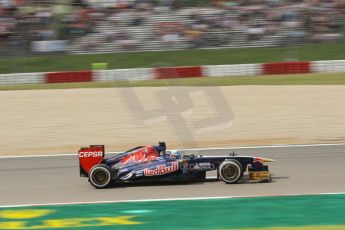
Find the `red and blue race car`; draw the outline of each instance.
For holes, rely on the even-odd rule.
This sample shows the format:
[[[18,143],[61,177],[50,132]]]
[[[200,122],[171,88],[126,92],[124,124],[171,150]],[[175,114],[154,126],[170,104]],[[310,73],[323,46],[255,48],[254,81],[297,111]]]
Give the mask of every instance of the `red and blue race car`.
[[[148,181],[152,182],[161,181],[171,181],[176,182],[181,181],[206,181],[206,172],[216,170],[218,179],[230,184],[238,183],[242,179],[244,172],[249,171],[249,180],[262,181],[268,181],[272,179],[267,165],[264,165],[265,162],[273,162],[274,160],[265,158],[248,156],[239,156],[232,154],[225,156],[207,156],[183,155],[178,151],[174,150],[170,151],[166,151],[166,144],[162,142],[155,146],[139,146],[130,150],[109,158],[105,158],[104,145],[95,145],[81,148],[78,154],[79,158],[80,174],[81,177],[88,177],[90,183],[96,188],[104,188],[113,183],[136,182]]]

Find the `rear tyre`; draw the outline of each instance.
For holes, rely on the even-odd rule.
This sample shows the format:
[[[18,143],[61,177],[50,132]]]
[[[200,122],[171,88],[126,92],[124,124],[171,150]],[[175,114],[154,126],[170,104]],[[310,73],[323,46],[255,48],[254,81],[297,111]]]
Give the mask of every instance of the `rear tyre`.
[[[96,188],[104,188],[110,185],[111,181],[112,181],[111,170],[107,165],[102,164],[98,164],[91,168],[89,175],[89,181],[93,187],[94,186]]]
[[[233,184],[238,182],[242,177],[244,172],[243,169],[242,165],[236,160],[226,160],[221,163],[218,170],[219,176],[222,181],[229,184]]]

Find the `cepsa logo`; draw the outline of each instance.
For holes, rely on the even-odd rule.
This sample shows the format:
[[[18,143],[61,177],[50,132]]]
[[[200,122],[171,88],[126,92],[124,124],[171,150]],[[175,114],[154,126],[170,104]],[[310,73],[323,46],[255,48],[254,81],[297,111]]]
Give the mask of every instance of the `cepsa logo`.
[[[173,172],[178,170],[179,168],[178,162],[173,162],[172,161],[171,166],[160,165],[158,166],[154,169],[144,169],[144,176],[155,176],[162,175]]]
[[[103,156],[103,152],[101,151],[95,151],[93,152],[79,152],[79,156],[80,158],[93,157],[101,157]]]

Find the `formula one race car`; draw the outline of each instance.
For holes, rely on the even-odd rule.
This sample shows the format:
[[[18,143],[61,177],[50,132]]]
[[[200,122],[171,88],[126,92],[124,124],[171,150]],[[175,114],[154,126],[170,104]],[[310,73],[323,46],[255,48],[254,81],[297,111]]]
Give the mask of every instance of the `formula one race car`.
[[[109,158],[104,158],[105,154],[103,145],[93,145],[89,147],[84,147],[79,150],[79,155],[80,177],[88,177],[90,183],[96,188],[104,188],[113,183],[151,181],[149,182],[164,181],[206,181],[206,171],[217,170],[217,179],[224,181],[226,183],[233,184],[240,181],[244,173],[248,170],[249,174],[249,180],[260,181],[269,181],[271,178],[268,166],[263,162],[273,162],[273,160],[265,158],[245,156],[239,156],[232,154],[225,156],[208,156],[182,155],[177,150],[167,151],[165,142],[161,142],[156,146],[140,146]]]

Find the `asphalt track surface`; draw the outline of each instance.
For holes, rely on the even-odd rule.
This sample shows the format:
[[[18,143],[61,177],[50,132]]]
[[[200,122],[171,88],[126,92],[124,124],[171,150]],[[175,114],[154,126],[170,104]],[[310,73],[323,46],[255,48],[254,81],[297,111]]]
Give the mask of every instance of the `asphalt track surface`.
[[[272,158],[277,161],[269,164],[273,177],[273,181],[269,183],[250,183],[244,179],[240,184],[228,185],[220,181],[212,181],[201,183],[165,184],[145,184],[122,186],[117,186],[101,190],[93,188],[88,182],[86,178],[79,178],[77,155],[73,156],[18,158],[0,158],[0,206],[55,203],[84,202],[112,201],[131,200],[154,199],[209,197],[244,196],[302,194],[331,193],[345,193],[345,145],[335,145],[333,146],[300,146],[287,147],[239,149],[235,151],[239,155],[251,155]],[[227,150],[206,150],[192,153],[207,155],[219,155],[231,153],[232,149]]]

